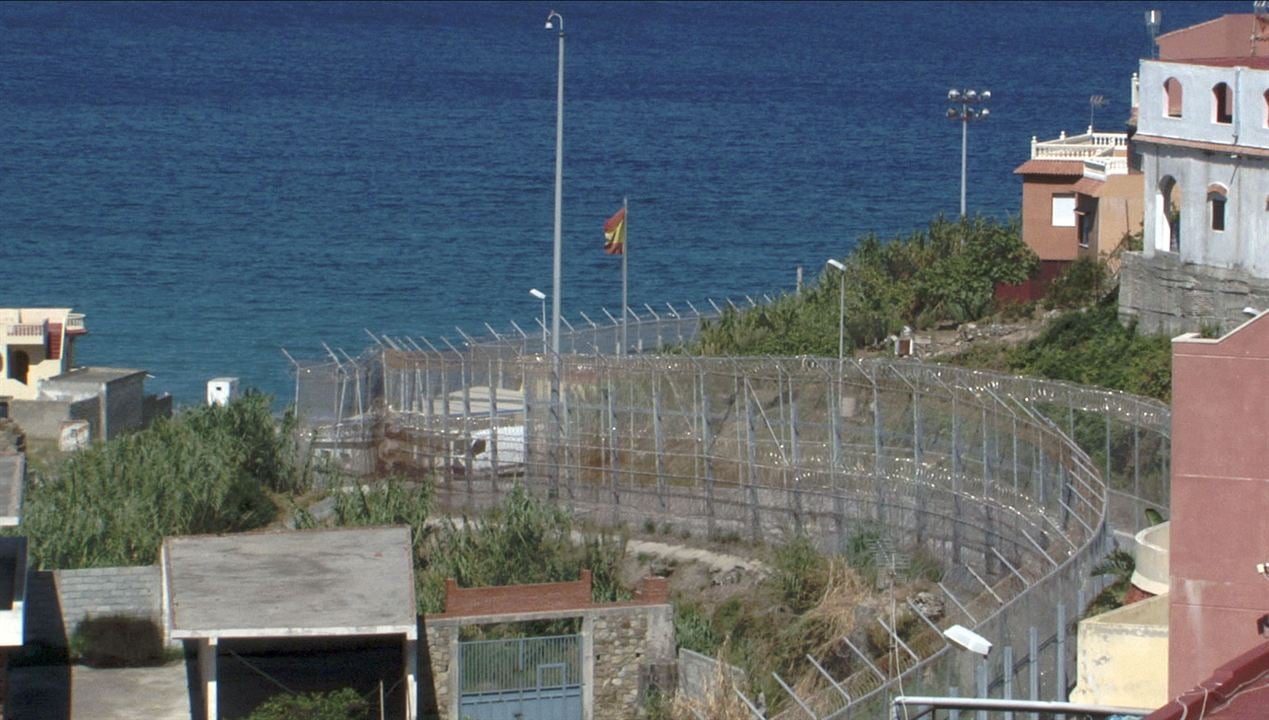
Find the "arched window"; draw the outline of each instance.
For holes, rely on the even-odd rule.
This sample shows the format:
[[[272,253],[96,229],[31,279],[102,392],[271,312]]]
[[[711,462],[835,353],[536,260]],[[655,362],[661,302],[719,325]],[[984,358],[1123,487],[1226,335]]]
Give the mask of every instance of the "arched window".
[[[1181,197],[1179,185],[1172,176],[1165,176],[1160,181],[1155,193],[1155,214],[1153,224],[1153,246],[1157,251],[1180,252]]]
[[[1217,183],[1208,187],[1207,197],[1209,209],[1210,227],[1213,231],[1222,232],[1226,230],[1226,219],[1227,189]]]
[[[1163,84],[1164,96],[1164,112],[1167,117],[1178,118],[1182,117],[1182,98],[1183,92],[1181,84],[1177,79],[1169,77]]]
[[[1213,121],[1220,124],[1232,124],[1234,99],[1232,90],[1227,83],[1222,82],[1215,85],[1212,90],[1213,100]]]

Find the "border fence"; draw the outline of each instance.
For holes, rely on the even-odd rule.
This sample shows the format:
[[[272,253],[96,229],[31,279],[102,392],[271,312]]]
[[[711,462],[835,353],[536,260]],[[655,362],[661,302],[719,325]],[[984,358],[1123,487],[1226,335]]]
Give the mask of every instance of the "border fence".
[[[357,472],[435,474],[440,498],[452,506],[487,508],[518,482],[601,524],[653,522],[700,536],[770,541],[805,533],[827,551],[842,551],[861,528],[881,529],[893,564],[917,547],[938,555],[948,568],[939,585],[948,612],[936,622],[912,607],[926,626],[904,635],[877,618],[897,653],[883,664],[846,638],[834,657],[806,657],[814,681],[793,687],[776,677],[789,696],[777,718],[886,718],[895,694],[954,694],[1063,701],[1074,681],[1074,622],[1103,583],[1090,575],[1120,533],[1131,535],[1148,524],[1145,508],[1167,509],[1170,412],[1157,401],[1088,387],[900,359],[830,359],[814,357],[698,357],[679,352],[721,308],[711,301],[710,312],[646,309],[628,318],[631,352],[619,353],[620,320],[568,322],[558,357],[545,352],[544,335],[520,329],[454,342],[372,336],[376,344],[355,358],[330,352],[330,361],[296,364],[296,407],[315,447]],[[972,628],[1002,650],[986,661],[948,644],[939,631],[955,622]]]

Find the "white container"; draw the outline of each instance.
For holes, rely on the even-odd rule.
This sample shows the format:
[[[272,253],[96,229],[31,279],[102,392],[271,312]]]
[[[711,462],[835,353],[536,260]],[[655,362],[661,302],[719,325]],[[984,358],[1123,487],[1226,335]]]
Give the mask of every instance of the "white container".
[[[239,379],[235,377],[221,377],[208,380],[206,399],[207,404],[225,406],[234,400],[238,394]]]

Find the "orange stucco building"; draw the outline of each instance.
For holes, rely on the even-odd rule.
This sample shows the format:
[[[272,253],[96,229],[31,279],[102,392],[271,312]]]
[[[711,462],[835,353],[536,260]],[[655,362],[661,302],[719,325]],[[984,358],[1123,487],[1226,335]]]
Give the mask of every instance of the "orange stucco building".
[[[1088,132],[1073,137],[1062,133],[1057,139],[1045,141],[1031,140],[1031,158],[1014,170],[1022,179],[1022,238],[1040,258],[1043,265],[1061,269],[1081,256],[1091,256],[1112,260],[1125,235],[1139,231],[1142,227],[1143,207],[1142,175],[1129,163],[1129,146],[1127,133],[1094,132],[1091,127]]]

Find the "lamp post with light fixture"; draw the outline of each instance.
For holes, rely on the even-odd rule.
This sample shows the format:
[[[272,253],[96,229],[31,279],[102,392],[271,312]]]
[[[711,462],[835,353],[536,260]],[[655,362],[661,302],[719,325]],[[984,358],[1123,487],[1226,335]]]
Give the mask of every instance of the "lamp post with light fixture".
[[[561,15],[553,10],[549,14],[544,27],[549,30],[554,29],[554,23],[558,22],[557,107],[554,206],[553,281],[552,308],[552,325],[551,334],[553,355],[559,356],[559,346],[561,306],[562,206],[563,130],[564,72],[564,50],[565,46],[564,23]]]
[[[962,135],[960,215],[963,219],[966,215],[967,156],[967,130],[969,122],[975,120],[985,120],[991,112],[986,108],[977,108],[973,105],[987,102],[992,98],[989,90],[978,91],[971,89],[962,90],[950,89],[947,96],[948,101],[954,105],[947,110],[947,117],[952,120],[959,120],[962,125]]]
[[[838,260],[831,258],[827,260],[827,265],[837,270],[839,275],[839,310],[838,365],[837,369],[838,387],[837,399],[838,407],[837,413],[841,412],[843,380],[844,350],[844,294],[846,266]],[[834,462],[836,463],[837,443],[834,444],[835,452]]]
[[[844,298],[845,276],[846,268],[843,263],[835,259],[827,259],[827,265],[839,271],[839,333],[838,354],[839,366],[844,358]]]
[[[536,288],[532,288],[528,291],[530,295],[541,302],[541,318],[540,322],[542,329],[542,351],[544,354],[548,352],[548,336],[546,320],[546,295],[541,291]]]
[[[554,208],[553,274],[551,352],[551,366],[552,370],[550,388],[551,441],[550,484],[547,497],[554,499],[558,496],[560,465],[557,453],[562,429],[560,410],[560,384],[561,370],[560,347],[561,299],[562,201],[563,139],[564,67],[565,36],[562,15],[551,9],[545,24],[545,29],[554,30],[553,21],[558,23],[557,103]]]

